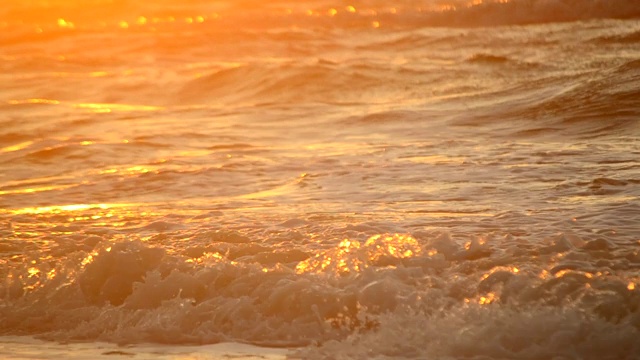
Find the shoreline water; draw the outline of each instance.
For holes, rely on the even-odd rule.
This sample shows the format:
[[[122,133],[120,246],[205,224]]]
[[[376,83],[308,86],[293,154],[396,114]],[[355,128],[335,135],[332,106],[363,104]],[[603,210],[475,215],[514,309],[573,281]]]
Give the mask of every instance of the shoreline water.
[[[266,348],[244,344],[231,342],[208,345],[182,345],[140,344],[120,346],[112,343],[98,342],[75,342],[64,344],[41,340],[27,336],[0,336],[0,357],[5,360],[16,360],[20,359],[39,360],[59,359],[78,360],[108,359],[121,360],[125,359],[148,360],[193,360],[216,359],[261,360],[283,360],[287,358],[288,349]]]

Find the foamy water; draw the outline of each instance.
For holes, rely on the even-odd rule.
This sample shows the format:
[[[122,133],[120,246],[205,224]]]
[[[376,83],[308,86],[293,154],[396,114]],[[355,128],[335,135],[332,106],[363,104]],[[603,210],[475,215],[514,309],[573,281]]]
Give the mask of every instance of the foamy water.
[[[355,2],[349,5],[318,1],[299,3],[158,2],[154,5],[96,0],[91,4],[29,1],[0,10],[0,272],[0,336],[30,336],[61,342],[196,345],[232,342],[290,349],[290,358],[331,359],[640,359],[640,185],[640,5],[635,1],[515,1],[470,5],[465,2]]]

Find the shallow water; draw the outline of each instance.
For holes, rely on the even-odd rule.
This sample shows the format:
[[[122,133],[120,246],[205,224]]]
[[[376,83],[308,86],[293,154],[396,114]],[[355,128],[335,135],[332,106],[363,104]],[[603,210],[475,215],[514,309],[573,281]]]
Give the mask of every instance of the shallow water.
[[[354,3],[348,6],[323,1],[296,3],[159,2],[155,5],[96,0],[91,4],[28,1],[0,11],[0,268],[0,335],[31,335],[54,341],[104,341],[116,343],[210,344],[229,341],[294,349],[290,357],[319,358],[639,359],[640,311],[640,200],[640,105],[640,8],[635,1],[605,2],[512,2],[467,6],[462,2]]]
[[[0,354],[4,360],[46,359],[92,360],[102,358],[117,360],[134,358],[140,360],[194,360],[217,359],[256,360],[281,360],[286,358],[287,349],[266,348],[234,343],[222,343],[207,345],[190,346],[186,345],[140,344],[121,346],[115,344],[100,342],[72,343],[58,344],[48,341],[39,340],[23,336],[1,336],[0,341]]]

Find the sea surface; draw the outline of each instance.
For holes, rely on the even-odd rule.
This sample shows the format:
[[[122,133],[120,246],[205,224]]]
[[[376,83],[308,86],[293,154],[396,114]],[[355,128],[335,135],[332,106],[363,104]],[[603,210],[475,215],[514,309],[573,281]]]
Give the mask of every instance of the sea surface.
[[[0,10],[0,332],[3,357],[25,336],[59,343],[194,346],[227,343],[286,349],[292,359],[640,359],[640,2],[631,0],[373,1],[227,1],[33,0],[4,2]],[[49,358],[45,344],[41,347],[35,358]],[[103,353],[134,358],[124,350]]]

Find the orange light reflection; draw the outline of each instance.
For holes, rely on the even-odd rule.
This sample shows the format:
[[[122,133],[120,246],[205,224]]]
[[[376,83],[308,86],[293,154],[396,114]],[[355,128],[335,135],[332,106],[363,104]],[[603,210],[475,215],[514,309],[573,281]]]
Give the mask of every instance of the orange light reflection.
[[[162,107],[145,105],[118,104],[100,103],[80,103],[80,104],[74,104],[74,108],[85,109],[98,113],[109,113],[113,111],[124,111],[128,112],[133,111],[155,111],[162,110]]]
[[[57,190],[62,190],[70,188],[77,185],[54,185],[50,186],[33,187],[20,189],[8,190],[0,190],[0,196],[4,195],[13,194],[25,194],[41,192]]]
[[[71,204],[67,205],[63,205],[40,207],[30,207],[19,209],[9,210],[10,213],[15,214],[58,214],[66,212],[82,211],[94,209],[109,210],[107,209],[130,207],[130,204]]]
[[[33,141],[27,141],[14,145],[10,146],[0,149],[0,153],[5,153],[17,151],[24,149],[28,147],[33,144]]]

